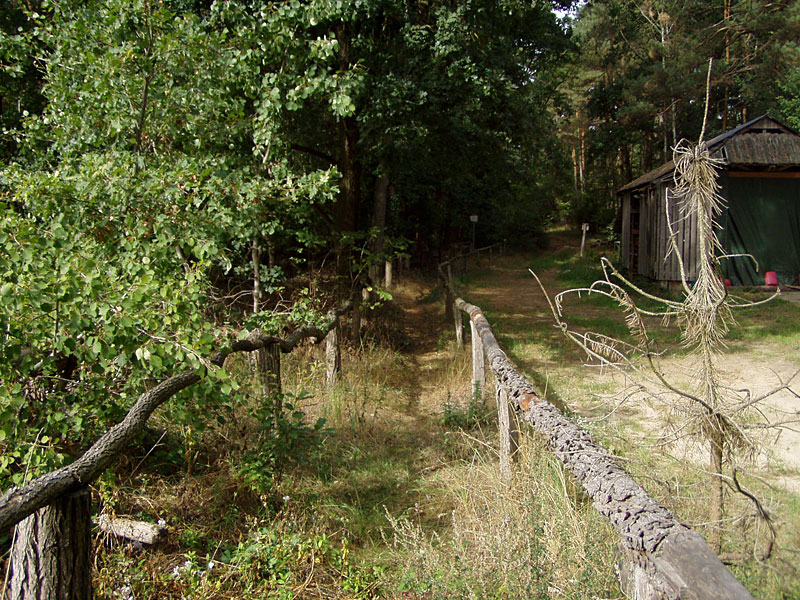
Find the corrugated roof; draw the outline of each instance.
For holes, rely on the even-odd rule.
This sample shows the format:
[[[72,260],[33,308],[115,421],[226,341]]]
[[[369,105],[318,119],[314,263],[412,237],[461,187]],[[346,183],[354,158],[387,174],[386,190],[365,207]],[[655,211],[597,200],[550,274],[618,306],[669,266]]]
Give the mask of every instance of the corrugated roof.
[[[763,166],[800,166],[800,134],[765,114],[713,138],[707,144],[710,150],[728,164]],[[632,190],[662,178],[674,170],[674,161],[669,161],[625,185],[617,193]]]

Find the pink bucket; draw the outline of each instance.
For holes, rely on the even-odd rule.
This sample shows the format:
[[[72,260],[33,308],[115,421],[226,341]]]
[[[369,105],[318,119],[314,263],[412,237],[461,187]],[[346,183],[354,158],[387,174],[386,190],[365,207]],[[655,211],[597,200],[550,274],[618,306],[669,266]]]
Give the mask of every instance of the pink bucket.
[[[764,277],[765,281],[765,285],[768,286],[774,287],[778,286],[778,280],[776,272],[770,271],[765,273]]]

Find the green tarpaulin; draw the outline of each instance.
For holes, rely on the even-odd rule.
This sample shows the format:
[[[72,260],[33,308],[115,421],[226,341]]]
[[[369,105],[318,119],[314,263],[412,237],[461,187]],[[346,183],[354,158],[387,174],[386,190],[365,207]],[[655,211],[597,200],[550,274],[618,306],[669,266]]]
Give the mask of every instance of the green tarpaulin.
[[[747,253],[753,255],[758,262],[758,271],[754,262],[748,258],[723,259],[722,264],[723,273],[735,285],[764,285],[764,272],[776,271],[780,285],[790,284],[797,285],[800,272],[800,179],[785,178],[729,177],[724,173],[719,180],[723,187],[722,192],[728,203],[728,207],[720,217],[720,241],[725,252],[730,254]]]

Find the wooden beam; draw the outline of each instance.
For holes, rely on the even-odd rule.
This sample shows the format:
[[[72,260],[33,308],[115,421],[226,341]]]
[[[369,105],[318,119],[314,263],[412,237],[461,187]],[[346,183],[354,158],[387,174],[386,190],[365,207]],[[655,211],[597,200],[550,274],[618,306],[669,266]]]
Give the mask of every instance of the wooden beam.
[[[154,545],[166,539],[167,533],[167,528],[161,525],[124,518],[112,517],[105,515],[100,515],[97,520],[97,524],[100,530],[109,534],[129,540],[144,545]]]
[[[470,318],[472,350],[472,362],[473,372],[472,376],[473,394],[473,398],[482,398],[485,386],[485,360],[484,351],[480,336],[479,336],[473,319]]]

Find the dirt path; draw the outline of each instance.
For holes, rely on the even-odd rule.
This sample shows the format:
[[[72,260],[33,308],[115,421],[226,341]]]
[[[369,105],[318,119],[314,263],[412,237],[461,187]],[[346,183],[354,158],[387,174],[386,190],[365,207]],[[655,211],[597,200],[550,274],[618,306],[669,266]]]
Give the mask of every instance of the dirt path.
[[[461,396],[469,397],[470,388],[469,377],[464,368],[465,362],[464,357],[458,357],[452,346],[453,334],[444,319],[443,305],[433,280],[410,278],[404,281],[393,290],[394,301],[402,310],[402,326],[411,341],[411,346],[405,354],[410,364],[405,376],[414,399],[413,413],[417,419],[439,419],[444,409],[444,404]]]

